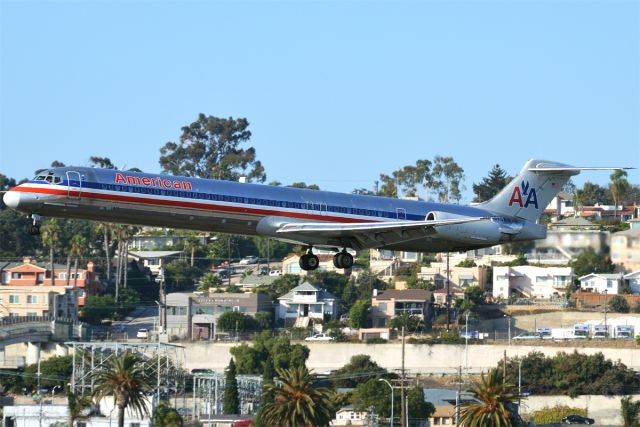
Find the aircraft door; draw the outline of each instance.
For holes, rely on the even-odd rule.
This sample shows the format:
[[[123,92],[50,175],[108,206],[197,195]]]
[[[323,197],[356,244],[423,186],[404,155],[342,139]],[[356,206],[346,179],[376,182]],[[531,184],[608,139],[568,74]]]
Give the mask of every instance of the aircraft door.
[[[68,191],[67,195],[69,199],[80,199],[81,195],[82,187],[81,176],[79,172],[75,171],[68,171],[66,172]]]
[[[406,220],[406,210],[403,208],[396,208],[397,219],[400,220]]]

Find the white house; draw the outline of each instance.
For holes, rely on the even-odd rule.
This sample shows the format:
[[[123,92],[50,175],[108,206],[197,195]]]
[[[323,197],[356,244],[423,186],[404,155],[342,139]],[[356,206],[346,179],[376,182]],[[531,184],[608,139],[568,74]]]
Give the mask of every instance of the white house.
[[[623,275],[619,273],[608,274],[600,273],[593,273],[586,275],[579,278],[580,282],[580,286],[583,291],[599,293],[604,293],[605,291],[609,294],[616,294],[620,293],[620,289],[623,284]]]
[[[566,288],[572,281],[574,276],[573,269],[569,267],[542,267],[523,265],[525,266],[501,267],[494,267],[493,272],[493,297],[507,299],[513,297],[518,297],[548,299],[560,296],[565,293]]]
[[[286,294],[278,298],[279,304],[277,311],[277,318],[285,320],[285,325],[290,324],[301,327],[306,327],[311,319],[322,321],[326,315],[334,319],[338,317],[339,312],[338,298],[329,292],[308,282],[304,282]]]
[[[348,405],[339,409],[336,413],[336,417],[331,421],[330,426],[367,426],[371,425],[369,418],[369,411],[355,411],[352,405]]]
[[[640,271],[634,271],[636,272],[629,273],[624,276],[625,285],[626,284],[630,287],[633,294],[640,294]]]

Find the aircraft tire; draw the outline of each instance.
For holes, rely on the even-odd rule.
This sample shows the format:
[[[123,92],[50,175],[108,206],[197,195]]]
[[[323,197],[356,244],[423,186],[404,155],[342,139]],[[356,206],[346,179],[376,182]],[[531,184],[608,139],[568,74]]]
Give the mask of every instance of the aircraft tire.
[[[333,264],[335,268],[340,269],[342,264],[341,263],[342,254],[340,253],[338,253],[333,256]]]
[[[309,257],[309,254],[304,254],[300,257],[299,262],[299,264],[300,268],[306,271],[310,270],[309,269],[308,261]]]
[[[307,264],[308,270],[315,270],[318,268],[319,264],[319,259],[316,255],[312,254],[308,254]]]
[[[343,252],[341,258],[341,268],[348,269],[352,267],[354,262],[353,257],[350,253],[346,252]]]
[[[29,227],[29,234],[32,235],[39,235],[40,233],[40,226],[38,225],[33,225]]]

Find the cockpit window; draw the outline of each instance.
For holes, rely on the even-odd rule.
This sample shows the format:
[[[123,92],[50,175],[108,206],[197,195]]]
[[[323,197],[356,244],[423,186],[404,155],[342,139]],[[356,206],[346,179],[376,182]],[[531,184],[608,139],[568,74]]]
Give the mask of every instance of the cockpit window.
[[[50,183],[54,182],[53,181],[53,176],[50,175],[46,177],[46,181]]]

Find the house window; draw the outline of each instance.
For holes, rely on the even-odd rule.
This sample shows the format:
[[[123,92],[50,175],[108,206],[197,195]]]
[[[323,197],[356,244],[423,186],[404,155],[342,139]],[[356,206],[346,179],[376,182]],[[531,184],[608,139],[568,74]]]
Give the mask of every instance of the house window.
[[[500,275],[496,276],[496,278],[498,281],[504,281],[508,280],[508,276],[506,275]]]
[[[378,309],[381,311],[386,312],[387,310],[387,303],[379,303],[378,305]]]
[[[27,317],[37,317],[37,313],[35,312],[27,312]]]
[[[620,254],[617,252],[612,252],[612,260],[616,260],[620,259]]]
[[[541,284],[546,284],[548,280],[548,277],[544,276],[537,276],[536,279],[536,283]]]
[[[19,295],[10,295],[9,303],[12,304],[18,304],[20,303],[20,299]]]
[[[130,423],[129,426],[132,427],[140,427],[140,423]]]
[[[37,283],[43,283],[45,276],[45,274],[43,273],[37,273]]]
[[[27,304],[37,304],[38,300],[37,295],[27,295]]]
[[[613,288],[614,281],[612,280],[607,280],[607,288]]]
[[[22,278],[22,274],[17,272],[13,272],[12,274],[11,272],[11,278],[14,279],[20,279]]]
[[[84,422],[77,422],[76,425],[78,427],[87,427],[87,424]]]
[[[10,278],[9,272],[3,271],[2,274],[2,283],[8,283],[9,281],[9,276]]]

